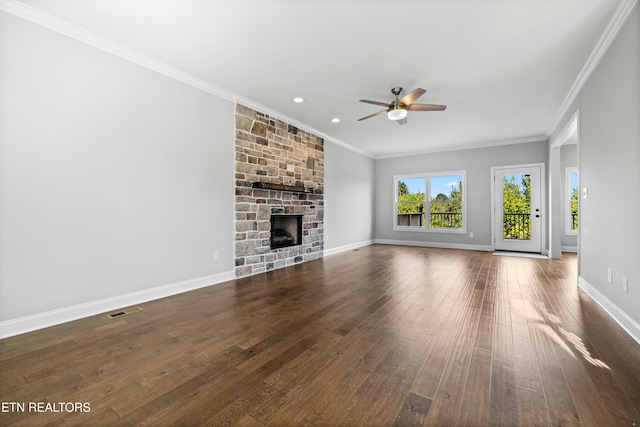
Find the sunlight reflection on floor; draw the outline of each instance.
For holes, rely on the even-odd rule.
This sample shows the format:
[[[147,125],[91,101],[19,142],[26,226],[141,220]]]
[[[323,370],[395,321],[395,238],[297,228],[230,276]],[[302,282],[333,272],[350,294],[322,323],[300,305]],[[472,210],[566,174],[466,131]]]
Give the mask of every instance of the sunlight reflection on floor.
[[[575,354],[565,340],[569,342],[573,348],[581,354],[585,360],[594,366],[605,369],[610,370],[610,367],[602,361],[592,356],[588,350],[582,339],[575,334],[566,330],[560,326],[560,319],[548,311],[544,303],[538,304],[539,313],[526,301],[523,305],[522,310],[529,319],[535,322],[542,331],[547,336],[568,353],[575,358]],[[543,322],[546,320],[555,326],[553,327]],[[556,325],[560,333],[555,330]]]
[[[560,333],[568,340],[573,344],[575,349],[580,352],[587,361],[593,365],[597,367],[604,368],[610,370],[609,366],[600,360],[592,357],[581,338],[573,333],[560,328]]]

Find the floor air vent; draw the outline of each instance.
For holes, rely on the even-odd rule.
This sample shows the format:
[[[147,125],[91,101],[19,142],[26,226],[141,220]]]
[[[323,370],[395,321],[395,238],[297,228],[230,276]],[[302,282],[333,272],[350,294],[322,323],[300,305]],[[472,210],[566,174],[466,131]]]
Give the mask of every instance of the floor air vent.
[[[121,310],[118,311],[107,315],[107,317],[112,319],[120,317],[138,312],[144,310],[140,307],[132,307],[134,308],[129,308]]]

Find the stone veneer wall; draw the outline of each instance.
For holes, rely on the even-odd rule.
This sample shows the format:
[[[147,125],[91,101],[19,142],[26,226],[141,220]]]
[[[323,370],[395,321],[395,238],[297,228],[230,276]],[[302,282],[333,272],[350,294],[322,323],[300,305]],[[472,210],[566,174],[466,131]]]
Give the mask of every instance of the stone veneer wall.
[[[323,256],[324,181],[324,156],[323,139],[272,117],[236,103],[235,120],[235,263],[236,278],[291,265]],[[303,215],[303,233],[301,245],[271,250],[270,245],[271,213]],[[252,188],[255,182],[304,187],[304,191],[271,190]]]

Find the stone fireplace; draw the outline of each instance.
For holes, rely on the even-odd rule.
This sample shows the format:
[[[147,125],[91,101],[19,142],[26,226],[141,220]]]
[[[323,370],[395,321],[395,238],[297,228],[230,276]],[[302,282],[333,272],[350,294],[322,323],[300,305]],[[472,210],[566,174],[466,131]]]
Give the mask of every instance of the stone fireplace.
[[[322,138],[250,108],[236,104],[235,119],[235,265],[236,277],[242,277],[323,257],[324,179],[324,142]]]

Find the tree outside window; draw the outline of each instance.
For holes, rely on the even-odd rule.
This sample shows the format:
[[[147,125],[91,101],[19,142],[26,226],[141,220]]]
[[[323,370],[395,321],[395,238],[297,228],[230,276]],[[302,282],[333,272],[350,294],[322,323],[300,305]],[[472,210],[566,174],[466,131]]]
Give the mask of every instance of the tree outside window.
[[[464,212],[464,183],[466,171],[447,173],[429,173],[394,177],[396,192],[395,220],[394,229],[399,230],[411,230],[463,232],[465,223]]]
[[[441,175],[430,177],[430,227],[434,229],[462,229],[462,223],[463,191],[462,175]],[[445,188],[449,190],[447,195]]]

